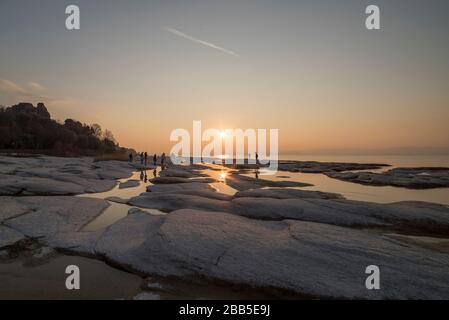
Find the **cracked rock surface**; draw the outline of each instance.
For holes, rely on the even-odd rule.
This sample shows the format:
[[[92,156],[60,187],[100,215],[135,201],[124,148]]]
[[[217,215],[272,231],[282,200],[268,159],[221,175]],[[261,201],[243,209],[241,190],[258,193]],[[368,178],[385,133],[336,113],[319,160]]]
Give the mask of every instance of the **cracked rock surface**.
[[[332,178],[365,185],[382,186],[390,186],[401,187],[411,189],[427,189],[449,187],[449,168],[395,168],[382,173],[362,172],[330,172],[325,174]]]
[[[0,225],[0,249],[4,248],[5,247],[11,246],[24,239],[25,239],[25,236],[21,233],[15,230],[3,225]]]
[[[42,240],[49,239],[59,233],[64,233],[72,231],[77,231],[96,217],[109,205],[107,201],[100,199],[64,196],[42,197],[20,197],[16,198],[8,197],[0,197],[0,203],[9,205],[3,206],[0,212],[0,217],[8,217],[2,220],[1,225],[19,232],[27,237],[34,238],[38,238]]]
[[[40,156],[25,158],[20,158],[0,156],[0,195],[12,195],[16,196],[35,195],[74,195],[78,194],[103,192],[111,189],[117,184],[115,180],[130,177],[135,169],[135,167],[129,163],[117,161],[93,162],[92,158],[62,158],[56,157]]]
[[[389,166],[388,164],[368,164],[350,163],[328,162],[306,161],[278,161],[278,169],[282,171],[309,173],[339,172],[359,170],[378,169]]]
[[[313,298],[421,299],[449,299],[449,255],[447,238],[449,234],[449,206],[420,202],[405,202],[382,204],[348,200],[337,194],[288,188],[306,186],[300,182],[259,180],[232,172],[225,181],[238,191],[235,195],[218,193],[209,183],[217,182],[214,178],[205,177],[200,171],[208,168],[200,165],[188,167],[176,166],[164,171],[144,193],[130,199],[111,197],[107,200],[139,207],[130,209],[127,216],[104,228],[87,233],[82,229],[105,211],[109,204],[106,200],[83,197],[65,196],[60,194],[95,192],[116,186],[116,179],[127,178],[134,169],[131,164],[120,162],[93,163],[90,159],[55,159],[44,157],[20,159],[0,157],[0,194],[21,196],[0,196],[0,249],[10,247],[29,237],[49,248],[65,250],[107,261],[135,273],[192,281],[204,280],[244,285],[258,289],[281,289]],[[362,170],[356,165],[302,163],[295,162],[293,170]],[[377,265],[381,270],[381,290],[367,290],[365,286],[365,268],[370,265]],[[145,212],[143,208],[163,210],[167,215],[155,215]],[[35,196],[42,193],[51,196]]]
[[[254,177],[245,176],[234,172],[229,175],[226,179],[226,183],[233,188],[239,191],[243,191],[245,190],[262,188],[266,187],[279,188],[306,187],[311,186],[311,184],[299,182],[291,181],[274,181],[252,178]]]
[[[278,222],[253,220],[226,213],[184,209],[162,216],[152,216],[142,213],[134,213],[104,230],[96,233],[74,233],[59,240],[55,238],[52,245],[101,256],[132,270],[155,275],[188,278],[204,277],[211,280],[218,280],[258,287],[282,288],[316,297],[394,299],[440,299],[449,297],[448,255],[397,242],[381,235],[318,223],[287,220]],[[381,266],[384,286],[382,290],[370,291],[365,289],[365,268],[372,264]]]

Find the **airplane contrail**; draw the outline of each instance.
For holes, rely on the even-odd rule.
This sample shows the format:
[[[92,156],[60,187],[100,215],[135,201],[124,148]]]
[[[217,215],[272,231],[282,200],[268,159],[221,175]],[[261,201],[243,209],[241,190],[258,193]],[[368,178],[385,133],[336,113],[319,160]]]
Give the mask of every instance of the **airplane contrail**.
[[[166,27],[165,30],[173,34],[183,38],[200,44],[220,51],[227,54],[231,55],[235,57],[239,57],[239,55],[233,51],[226,49],[209,42],[198,39],[173,28]]]

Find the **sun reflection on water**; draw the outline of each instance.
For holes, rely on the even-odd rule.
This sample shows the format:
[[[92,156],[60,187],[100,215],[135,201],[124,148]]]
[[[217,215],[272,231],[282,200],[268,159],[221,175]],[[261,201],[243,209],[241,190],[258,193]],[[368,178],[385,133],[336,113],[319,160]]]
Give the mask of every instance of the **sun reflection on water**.
[[[220,175],[219,174],[221,180],[225,180],[227,176],[227,173],[225,172],[221,172]]]

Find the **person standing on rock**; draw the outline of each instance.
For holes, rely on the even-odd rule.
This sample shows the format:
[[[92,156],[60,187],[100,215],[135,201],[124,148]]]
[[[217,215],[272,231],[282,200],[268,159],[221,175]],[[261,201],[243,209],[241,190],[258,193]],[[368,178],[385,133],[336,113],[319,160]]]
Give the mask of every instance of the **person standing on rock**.
[[[153,163],[156,168],[157,165],[157,156],[158,155],[154,154],[153,159]]]
[[[144,162],[145,166],[147,166],[148,154],[146,151],[144,154]]]
[[[140,158],[141,165],[143,165],[144,159],[144,153],[142,152],[141,151]]]
[[[259,156],[257,152],[255,154],[256,160],[256,164],[259,165]]]
[[[132,152],[130,152],[129,156],[129,160],[131,164],[133,161],[133,156]]]
[[[165,166],[166,156],[164,152],[161,157],[161,169],[164,170]]]

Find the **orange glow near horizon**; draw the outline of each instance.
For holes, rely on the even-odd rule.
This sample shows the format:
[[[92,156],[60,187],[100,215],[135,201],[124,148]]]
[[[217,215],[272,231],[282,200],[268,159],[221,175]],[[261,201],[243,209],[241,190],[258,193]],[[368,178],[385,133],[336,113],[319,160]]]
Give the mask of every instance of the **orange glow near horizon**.
[[[45,103],[54,119],[64,120],[70,118],[89,124],[97,123],[110,130],[121,145],[143,151],[169,154],[171,147],[170,132],[181,127],[191,132],[193,120],[203,121],[203,128],[234,129],[279,129],[279,153],[416,148],[449,148],[449,42],[441,40],[447,38],[446,15],[440,14],[448,4],[442,1],[429,6],[424,2],[410,6],[410,11],[423,19],[418,23],[403,14],[402,4],[388,1],[388,12],[397,19],[379,32],[367,32],[361,21],[361,11],[349,1],[308,4],[302,1],[268,2],[255,5],[245,2],[225,1],[194,6],[187,1],[173,3],[142,1],[113,5],[106,15],[102,6],[93,1],[83,1],[83,12],[89,12],[91,19],[85,19],[79,32],[69,32],[55,19],[61,14],[51,2],[27,3],[28,11],[12,0],[0,4],[7,8],[3,21],[0,67],[0,105],[8,106],[24,101]],[[429,21],[420,12],[436,12]]]

